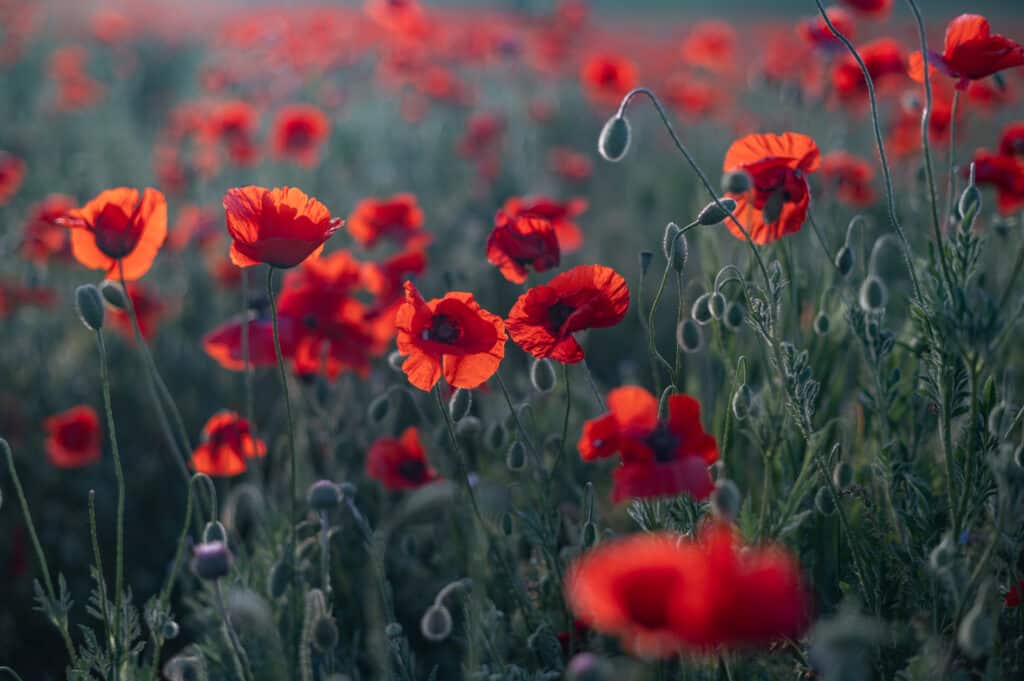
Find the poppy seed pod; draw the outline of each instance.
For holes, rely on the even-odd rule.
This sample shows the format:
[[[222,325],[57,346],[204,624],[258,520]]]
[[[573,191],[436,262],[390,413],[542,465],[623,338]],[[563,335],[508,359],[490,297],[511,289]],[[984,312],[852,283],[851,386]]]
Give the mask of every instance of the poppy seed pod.
[[[541,358],[533,361],[530,370],[530,377],[532,385],[537,391],[545,394],[553,391],[556,385],[556,380],[555,371],[551,361],[545,358]]]
[[[203,533],[203,543],[209,543],[216,542],[227,543],[227,532],[223,524],[217,521],[216,521],[206,523]]]
[[[852,249],[848,245],[844,245],[837,251],[834,262],[837,269],[840,274],[845,277],[849,274],[853,267],[855,259]]]
[[[823,312],[819,312],[815,317],[813,327],[815,333],[819,336],[826,336],[830,330],[830,319],[828,315]]]
[[[523,443],[517,440],[511,444],[506,453],[506,465],[509,470],[515,472],[519,472],[525,467],[526,459],[526,449]]]
[[[699,224],[706,226],[711,226],[719,224],[725,220],[729,215],[729,213],[734,212],[736,207],[736,201],[730,198],[720,198],[721,206],[728,210],[723,210],[717,202],[712,202],[706,205],[699,214],[697,220]]]
[[[710,308],[710,299],[712,294],[706,292],[696,299],[691,308],[691,318],[698,324],[703,326],[711,322],[713,318]]]
[[[745,319],[746,311],[745,306],[739,302],[732,302],[727,306],[723,320],[727,328],[733,331],[738,330],[742,325]]]
[[[333,617],[327,616],[321,616],[314,622],[312,632],[312,640],[313,646],[319,653],[327,653],[333,650],[337,645],[339,638],[339,633],[337,625]]]
[[[731,404],[732,411],[734,418],[741,421],[746,419],[749,415],[752,401],[752,393],[748,386],[744,383],[739,386],[733,396]]]
[[[817,511],[824,516],[831,516],[836,510],[836,503],[828,486],[821,486],[817,491],[814,501]]]
[[[193,573],[202,579],[209,580],[215,580],[225,576],[229,573],[234,558],[225,543],[218,541],[199,544],[194,548],[190,566]]]
[[[85,326],[91,330],[97,331],[103,328],[105,312],[102,295],[94,284],[84,284],[75,289],[75,301],[77,313]]]
[[[129,305],[127,297],[123,288],[119,283],[109,280],[104,280],[100,285],[99,289],[102,296],[109,304],[118,309],[124,311],[128,310]]]
[[[686,319],[681,322],[677,328],[677,342],[683,351],[689,353],[694,353],[700,350],[703,344],[703,333],[699,325],[692,319]]]
[[[427,609],[420,621],[420,627],[422,635],[428,640],[434,642],[439,642],[443,641],[449,637],[451,633],[453,625],[452,617],[449,610],[442,604],[435,603]]]
[[[711,509],[716,518],[732,522],[736,518],[739,512],[742,500],[741,493],[734,482],[725,478],[717,480],[711,496]]]
[[[723,175],[722,180],[722,191],[725,193],[742,194],[750,189],[752,182],[750,175],[745,170],[737,170]]]
[[[723,294],[717,291],[712,293],[708,301],[708,309],[713,319],[722,319],[725,313],[727,305],[727,302]]]
[[[606,122],[599,135],[598,148],[600,155],[609,162],[618,162],[625,156],[629,148],[631,140],[631,131],[629,122],[625,117],[617,114]]]
[[[882,280],[875,275],[870,275],[863,283],[860,289],[859,298],[860,305],[863,310],[870,312],[879,310],[887,305],[888,293],[887,288]]]
[[[315,482],[308,488],[307,495],[307,502],[311,510],[319,512],[332,510],[340,505],[342,499],[340,490],[336,484],[328,480],[320,480]]]
[[[457,422],[467,416],[472,406],[472,395],[470,390],[460,388],[455,390],[449,401],[449,410],[452,420]]]
[[[846,490],[852,485],[854,477],[854,471],[852,467],[848,462],[841,461],[834,466],[833,475],[833,482],[839,490]]]

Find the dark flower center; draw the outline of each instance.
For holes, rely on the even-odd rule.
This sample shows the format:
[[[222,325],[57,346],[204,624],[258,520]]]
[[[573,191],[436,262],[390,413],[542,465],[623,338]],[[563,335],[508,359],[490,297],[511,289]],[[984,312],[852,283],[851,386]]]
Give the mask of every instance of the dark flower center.
[[[646,443],[653,451],[657,462],[668,462],[675,459],[675,453],[680,443],[680,439],[678,435],[672,432],[666,422],[661,421],[646,439]]]
[[[560,331],[568,319],[576,309],[563,301],[558,301],[549,307],[547,311],[548,319],[551,328],[556,331]]]
[[[448,344],[454,344],[461,338],[461,328],[457,320],[448,315],[443,314],[439,314],[432,317],[431,326],[428,332],[429,339],[438,342]]]
[[[91,437],[91,429],[83,423],[74,422],[68,425],[63,428],[60,433],[60,442],[67,448],[73,450],[80,451],[89,446]]]
[[[399,475],[404,479],[411,482],[418,482],[424,479],[426,474],[426,467],[423,461],[416,459],[406,459],[401,462],[397,468]]]

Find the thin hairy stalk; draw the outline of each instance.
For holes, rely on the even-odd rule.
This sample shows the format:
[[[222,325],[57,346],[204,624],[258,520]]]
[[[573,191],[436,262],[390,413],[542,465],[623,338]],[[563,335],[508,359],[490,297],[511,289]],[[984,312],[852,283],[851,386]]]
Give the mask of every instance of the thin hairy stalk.
[[[955,183],[957,119],[959,112],[960,94],[960,90],[955,89],[953,96],[951,108],[950,139],[949,143],[947,169],[946,204],[946,209],[945,214],[947,218],[953,213],[954,195],[956,188]]]
[[[107,607],[108,597],[101,552],[99,546],[95,506],[95,490],[89,490],[88,507],[89,523],[91,546],[95,565],[97,586],[100,594],[100,610],[106,634],[107,643],[113,652],[116,643],[116,637],[111,629],[111,621]]]
[[[42,572],[43,582],[48,597],[52,603],[58,599],[49,570],[47,561],[32,518],[28,502],[14,463],[13,454],[8,442],[0,436],[0,450],[4,453],[23,517],[36,558]],[[66,621],[62,622],[54,622],[62,637],[71,663],[74,664],[76,657],[74,647],[71,640]]]
[[[233,659],[238,671],[245,681],[252,681],[254,677],[250,668],[247,656],[238,636],[230,620],[223,596],[220,580],[215,580],[214,587],[217,608],[228,636]]]
[[[1024,243],[1023,241],[1017,255],[1012,271],[997,305],[997,310],[1002,310],[1009,300],[1010,297],[1021,273],[1024,268]]]
[[[324,591],[325,597],[329,599],[331,595],[330,574],[330,552],[329,533],[330,527],[327,510],[323,510],[319,512],[320,532],[321,568],[321,587]]]
[[[808,220],[817,239],[827,257],[827,259],[834,269],[838,272],[838,265],[836,264],[834,255],[829,246],[821,230],[818,225],[814,216],[813,210],[809,207],[807,213]]]
[[[593,376],[585,356],[581,363],[582,366],[589,385],[597,403],[602,411],[606,411],[606,406],[603,397]]]
[[[814,0],[821,16],[833,36],[840,40],[859,65],[868,90],[871,112],[872,125],[882,168],[887,200],[887,206],[889,220],[901,243],[904,260],[910,276],[915,296],[919,301],[923,301],[917,274],[912,259],[910,245],[897,215],[892,176],[879,121],[878,110],[874,84],[869,71],[861,56],[849,39],[834,26],[820,0]]]
[[[242,312],[242,349],[244,378],[245,408],[246,419],[249,423],[251,428],[255,428],[254,417],[254,398],[253,373],[250,364],[249,317],[249,268],[241,268],[242,297],[243,301]]]
[[[667,283],[672,267],[672,257],[675,251],[677,239],[684,238],[685,233],[699,225],[699,222],[695,221],[676,231],[666,249],[666,264],[657,290],[652,302],[648,315],[647,323],[648,343],[648,351],[654,363],[659,362],[672,377],[674,369],[656,347],[655,336],[655,316]],[[659,375],[655,374],[656,389],[659,394],[662,388]]]
[[[498,383],[521,436],[539,463],[540,453],[533,442],[521,419],[512,399],[511,394],[506,385],[499,372],[495,372],[495,377]]]

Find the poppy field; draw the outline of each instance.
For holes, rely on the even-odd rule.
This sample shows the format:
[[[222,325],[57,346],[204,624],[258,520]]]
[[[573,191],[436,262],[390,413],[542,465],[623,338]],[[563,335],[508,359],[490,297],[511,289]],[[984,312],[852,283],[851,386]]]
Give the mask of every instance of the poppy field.
[[[139,681],[487,681],[994,680],[1024,678],[1024,351],[1016,342],[1024,313],[1024,18],[1015,0],[796,0],[778,3],[618,3],[578,0],[470,3],[388,0],[328,3],[0,0],[0,678]]]

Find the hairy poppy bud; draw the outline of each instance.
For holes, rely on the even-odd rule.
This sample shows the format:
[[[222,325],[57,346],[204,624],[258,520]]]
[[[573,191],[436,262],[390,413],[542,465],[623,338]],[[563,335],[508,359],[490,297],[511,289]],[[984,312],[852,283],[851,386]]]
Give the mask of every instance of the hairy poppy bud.
[[[752,401],[752,394],[748,386],[744,383],[738,387],[732,399],[731,406],[733,415],[736,419],[741,421],[746,419],[749,415]]]
[[[517,440],[511,444],[506,453],[506,465],[509,470],[515,472],[519,472],[525,467],[526,461],[526,450],[525,446],[522,442]]]
[[[427,609],[421,619],[420,624],[421,634],[428,640],[434,642],[441,642],[448,638],[451,633],[453,625],[453,620],[449,610],[442,604],[435,603]]]
[[[457,422],[467,416],[472,406],[472,395],[470,390],[460,388],[456,389],[449,401],[449,410],[452,420]]]
[[[592,522],[588,522],[583,525],[581,533],[581,544],[584,549],[589,549],[595,546],[599,539],[599,532],[596,524]]]
[[[741,493],[734,482],[725,478],[717,480],[711,496],[711,510],[717,518],[731,522],[736,518],[739,512],[742,500]]]
[[[396,639],[400,638],[404,635],[404,631],[401,625],[396,622],[390,622],[385,627],[385,634],[390,639]]]
[[[673,222],[669,222],[666,227],[663,233],[662,248],[664,256],[667,260],[671,260],[675,246],[674,244],[676,237],[681,231],[677,224]]]
[[[957,204],[959,212],[961,216],[961,225],[963,229],[969,229],[980,211],[982,206],[982,196],[980,191],[974,182],[972,176],[972,180],[967,186],[962,193]]]
[[[456,433],[463,441],[472,441],[479,435],[482,429],[482,422],[477,417],[471,416],[466,416],[459,421],[456,425]]]
[[[599,152],[604,159],[611,162],[618,162],[625,156],[629,148],[631,140],[631,132],[628,120],[623,116],[617,114],[606,122],[599,135],[598,146]]]
[[[327,616],[319,616],[313,624],[312,633],[312,640],[313,646],[319,653],[327,653],[333,650],[337,645],[339,638],[339,633],[337,625],[333,617]]]
[[[119,283],[109,280],[104,280],[100,285],[99,289],[103,297],[107,303],[120,310],[126,311],[129,307],[129,303],[125,292],[123,288]]]
[[[710,299],[712,294],[706,292],[696,299],[691,308],[691,318],[698,324],[703,326],[711,322],[713,318],[710,308]]]
[[[331,481],[327,480],[320,480],[315,482],[308,488],[307,495],[307,502],[311,510],[319,512],[326,511],[336,508],[341,504],[341,492],[337,485]]]
[[[368,418],[372,425],[381,425],[389,413],[391,407],[389,395],[385,394],[378,397],[371,401],[368,410]]]
[[[96,286],[92,284],[86,284],[76,288],[75,293],[76,310],[83,324],[91,330],[97,331],[103,328],[105,312],[102,296]]]
[[[727,173],[722,176],[722,190],[726,193],[742,194],[750,189],[752,182],[750,175],[746,171],[740,170]]]
[[[545,358],[541,358],[533,361],[530,370],[530,377],[532,385],[538,392],[545,393],[549,393],[554,390],[556,383],[555,371],[551,361]]]
[[[862,309],[869,312],[878,310],[882,308],[886,305],[888,296],[887,288],[882,280],[875,275],[871,275],[865,279],[860,289],[859,298],[860,305]]]
[[[692,319],[684,319],[677,328],[677,342],[683,351],[689,353],[694,353],[700,350],[703,344],[703,334],[699,325]]]
[[[164,639],[171,640],[176,639],[180,632],[180,628],[177,622],[173,620],[167,620],[163,625],[161,632]]]
[[[202,579],[215,580],[225,576],[229,573],[233,560],[231,553],[223,542],[215,541],[200,544],[194,548],[190,566],[194,574]]]
[[[814,328],[814,332],[819,336],[826,336],[830,330],[830,319],[828,315],[823,312],[819,312],[815,317],[813,326]]]
[[[849,488],[853,482],[854,475],[854,471],[852,467],[848,462],[840,461],[834,468],[832,477],[834,485],[840,490],[845,490]]]
[[[217,521],[216,521],[206,523],[203,533],[203,542],[207,543],[216,542],[227,543],[227,532],[223,524]]]
[[[831,516],[836,510],[835,500],[832,495],[831,491],[828,486],[824,485],[817,490],[814,501],[817,511],[824,516]]]
[[[708,300],[708,310],[714,319],[722,319],[725,313],[727,302],[723,294],[716,292],[712,293]]]
[[[503,446],[507,436],[507,432],[503,424],[499,421],[491,424],[487,429],[485,435],[485,441],[488,447],[493,451],[499,451]]]
[[[720,203],[726,210],[719,207],[718,203],[712,202],[705,206],[699,214],[697,220],[699,224],[706,226],[711,226],[719,224],[725,220],[735,209],[737,204],[732,198],[721,198]]]
[[[278,561],[271,568],[268,579],[268,591],[272,598],[279,598],[283,596],[289,587],[291,571],[288,565],[285,561]]]
[[[653,252],[644,250],[639,253],[639,259],[641,271],[641,275],[644,276],[648,272],[654,256]]]
[[[746,311],[745,306],[739,302],[732,302],[727,306],[723,320],[727,328],[733,331],[738,330],[742,325],[745,319]]]
[[[837,251],[834,262],[839,273],[843,276],[847,276],[853,268],[854,262],[854,253],[848,245],[844,245]]]

